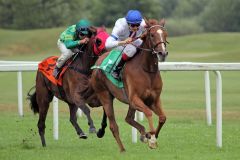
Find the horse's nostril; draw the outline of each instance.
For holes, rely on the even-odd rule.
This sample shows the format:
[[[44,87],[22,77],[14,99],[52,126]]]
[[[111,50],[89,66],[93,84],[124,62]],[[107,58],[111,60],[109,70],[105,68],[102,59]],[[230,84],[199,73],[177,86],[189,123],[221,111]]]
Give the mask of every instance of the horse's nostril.
[[[166,57],[168,54],[168,52],[166,52]]]

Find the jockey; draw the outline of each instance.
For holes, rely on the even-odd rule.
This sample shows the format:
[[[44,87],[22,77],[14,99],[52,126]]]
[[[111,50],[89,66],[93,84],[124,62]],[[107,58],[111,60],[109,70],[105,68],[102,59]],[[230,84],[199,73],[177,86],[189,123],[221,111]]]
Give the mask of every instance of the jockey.
[[[64,64],[75,52],[79,52],[79,50],[75,50],[76,48],[77,47],[82,48],[82,46],[88,43],[92,33],[90,32],[89,28],[91,25],[89,21],[85,19],[82,19],[76,24],[69,27],[63,32],[61,34],[59,39],[58,40],[57,44],[59,49],[61,53],[61,55],[58,59],[56,63],[56,66],[53,72],[53,76],[57,79],[59,74],[61,70],[61,68]]]
[[[130,58],[134,56],[137,51],[136,47],[140,46],[142,43],[142,39],[138,38],[137,37],[141,36],[145,30],[145,23],[139,10],[129,10],[127,14],[124,18],[119,18],[115,23],[115,25],[112,31],[111,36],[109,36],[105,44],[106,49],[109,49],[116,48],[121,51],[122,51],[122,55],[121,59],[116,67],[113,72],[112,75],[114,78],[119,79],[120,72],[126,61]]]

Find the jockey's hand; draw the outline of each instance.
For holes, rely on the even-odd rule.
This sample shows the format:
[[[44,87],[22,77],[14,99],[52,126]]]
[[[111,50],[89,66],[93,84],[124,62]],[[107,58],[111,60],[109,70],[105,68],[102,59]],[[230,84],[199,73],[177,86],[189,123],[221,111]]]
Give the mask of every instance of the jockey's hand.
[[[128,44],[132,42],[133,40],[133,38],[129,37],[126,39],[125,40],[125,44]]]
[[[129,44],[133,41],[133,38],[129,37],[123,41],[119,41],[118,44],[120,46],[124,45]]]
[[[87,44],[88,43],[90,39],[87,37],[83,38],[85,39],[80,40],[80,44]]]

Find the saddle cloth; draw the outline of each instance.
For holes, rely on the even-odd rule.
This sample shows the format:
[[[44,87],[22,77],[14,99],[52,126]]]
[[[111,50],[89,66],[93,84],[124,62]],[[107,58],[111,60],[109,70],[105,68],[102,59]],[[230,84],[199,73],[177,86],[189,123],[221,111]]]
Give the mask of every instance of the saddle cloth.
[[[111,74],[113,70],[116,66],[120,60],[121,58],[121,54],[122,54],[120,50],[115,49],[111,51],[108,55],[102,62],[100,66],[98,66],[94,65],[94,66],[90,68],[93,69],[97,68],[102,70],[106,76],[115,86],[119,88],[123,88],[124,86],[122,81],[120,80],[115,79]]]
[[[62,86],[62,79],[63,75],[65,72],[67,68],[67,65],[65,65],[62,69],[58,79],[55,79],[54,75],[53,77],[53,71],[56,65],[56,62],[58,58],[57,56],[52,56],[50,57],[49,57],[45,59],[41,62],[38,65],[38,70],[44,74],[46,78],[54,84],[57,85]]]

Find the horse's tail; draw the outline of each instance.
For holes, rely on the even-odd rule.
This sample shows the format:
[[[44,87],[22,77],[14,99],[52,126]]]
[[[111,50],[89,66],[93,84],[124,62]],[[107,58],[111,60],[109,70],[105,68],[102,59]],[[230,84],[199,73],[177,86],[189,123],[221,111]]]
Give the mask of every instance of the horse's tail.
[[[39,113],[39,107],[37,103],[36,96],[36,91],[34,91],[33,93],[29,93],[33,91],[31,90],[35,89],[35,87],[34,85],[29,91],[27,95],[27,99],[30,100],[30,104],[31,110],[35,113],[33,114]]]

